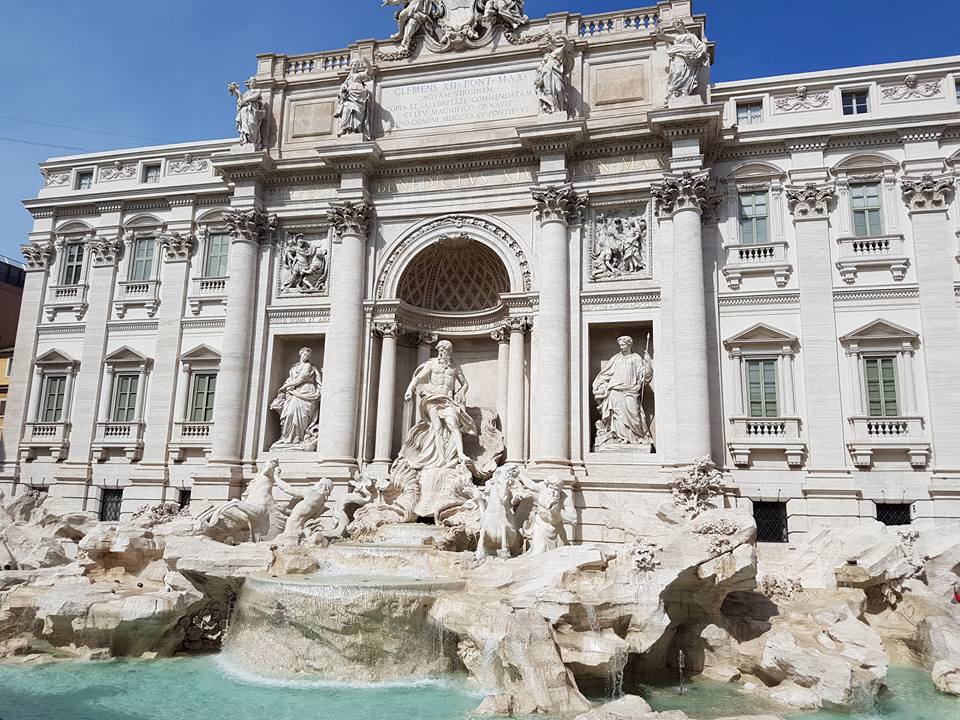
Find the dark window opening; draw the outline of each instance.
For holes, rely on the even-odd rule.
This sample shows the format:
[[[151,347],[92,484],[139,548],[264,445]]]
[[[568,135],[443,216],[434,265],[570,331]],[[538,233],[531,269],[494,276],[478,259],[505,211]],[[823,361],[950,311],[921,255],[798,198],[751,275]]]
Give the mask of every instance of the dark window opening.
[[[182,509],[190,505],[192,492],[191,489],[180,489],[178,495],[178,503],[181,508]]]
[[[910,525],[912,520],[911,513],[911,504],[902,504],[884,503],[876,505],[876,519],[885,525],[889,526]]]
[[[753,501],[753,514],[757,527],[757,542],[782,543],[788,542],[788,524],[786,502],[765,502]]]
[[[107,522],[115,522],[120,520],[121,507],[122,503],[123,493],[123,489],[104,489],[102,493],[100,511],[100,520]]]

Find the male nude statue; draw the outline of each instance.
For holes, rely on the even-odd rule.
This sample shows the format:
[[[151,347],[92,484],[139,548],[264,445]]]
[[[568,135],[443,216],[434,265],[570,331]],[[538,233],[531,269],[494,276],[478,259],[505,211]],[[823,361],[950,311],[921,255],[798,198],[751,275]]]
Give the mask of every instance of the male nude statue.
[[[460,367],[454,362],[452,354],[453,346],[449,341],[443,340],[437,344],[438,356],[429,360],[418,367],[404,395],[406,402],[412,402],[416,398],[422,421],[428,425],[418,439],[419,452],[413,463],[417,468],[432,467],[451,467],[469,460],[463,449],[463,432],[476,433],[476,427],[465,406],[465,398],[469,385]]]

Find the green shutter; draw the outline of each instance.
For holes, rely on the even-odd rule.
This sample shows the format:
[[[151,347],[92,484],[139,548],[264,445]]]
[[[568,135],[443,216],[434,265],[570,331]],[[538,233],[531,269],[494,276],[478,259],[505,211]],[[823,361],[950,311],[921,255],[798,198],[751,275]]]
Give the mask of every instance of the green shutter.
[[[59,422],[62,417],[66,376],[49,376],[46,380],[43,397],[44,397],[42,417],[42,422]]]
[[[773,359],[764,360],[751,360],[747,362],[747,373],[749,417],[779,417],[777,394],[777,361]]]
[[[116,377],[113,417],[114,422],[131,422],[135,420],[139,377],[135,375],[127,374]]]
[[[896,368],[894,358],[890,357],[865,358],[865,375],[867,388],[868,414],[873,417],[894,417],[899,415],[899,409],[897,395]]]
[[[194,377],[194,390],[191,411],[191,422],[210,422],[213,418],[216,383],[216,374],[199,374]]]

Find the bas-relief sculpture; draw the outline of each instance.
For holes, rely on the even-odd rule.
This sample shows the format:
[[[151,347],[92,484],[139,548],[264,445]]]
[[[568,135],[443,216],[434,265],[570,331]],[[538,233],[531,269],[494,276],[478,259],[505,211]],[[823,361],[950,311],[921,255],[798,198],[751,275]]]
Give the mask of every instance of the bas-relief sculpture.
[[[239,140],[242,145],[252,145],[256,151],[264,149],[263,140],[263,128],[267,113],[267,109],[263,100],[261,92],[255,89],[255,80],[252,76],[245,83],[247,90],[241,94],[238,83],[230,82],[227,87],[230,94],[236,98],[236,127],[239,134]]]
[[[334,116],[338,121],[337,136],[341,137],[347,135],[360,135],[363,140],[370,140],[371,136],[370,127],[370,115],[371,93],[366,84],[372,79],[372,68],[366,60],[360,59],[354,61],[351,65],[349,74],[340,87],[337,100]]]
[[[321,240],[308,240],[301,232],[287,236],[282,258],[281,292],[288,294],[317,294],[326,291],[329,273],[326,248],[322,247]]]
[[[692,96],[697,92],[699,85],[699,73],[706,65],[708,61],[708,52],[706,44],[694,34],[686,29],[682,21],[678,20],[673,24],[674,34],[664,34],[672,43],[667,52],[670,61],[668,71],[668,86],[666,102],[669,103],[670,98],[677,97]]]
[[[299,350],[299,361],[291,367],[286,381],[279,387],[277,395],[269,407],[280,415],[281,431],[279,439],[271,446],[270,450],[281,450],[292,449],[308,451],[316,451],[321,391],[322,387],[320,370],[311,363],[312,350],[306,346]]]
[[[537,69],[535,79],[535,85],[540,105],[540,114],[568,113],[568,98],[570,50],[567,42],[562,38],[555,38],[555,47],[544,55]]]
[[[594,245],[591,260],[591,275],[593,279],[611,279],[640,274],[645,268],[644,252],[647,233],[647,222],[641,213],[632,211],[627,213],[597,214],[594,224]]]
[[[596,429],[595,447],[633,445],[644,445],[654,442],[650,419],[644,406],[644,394],[648,393],[653,377],[653,366],[648,347],[642,356],[632,351],[634,340],[626,335],[617,339],[621,351],[605,362],[593,383],[592,388],[600,416]]]

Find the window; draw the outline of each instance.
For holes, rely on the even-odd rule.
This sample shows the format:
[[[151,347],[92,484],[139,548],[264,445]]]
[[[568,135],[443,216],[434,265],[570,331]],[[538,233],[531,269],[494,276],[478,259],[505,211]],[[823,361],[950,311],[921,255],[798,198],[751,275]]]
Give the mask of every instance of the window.
[[[222,277],[226,276],[228,268],[230,241],[230,236],[225,233],[212,233],[208,236],[206,246],[205,277]]]
[[[0,399],[0,419],[4,418],[6,411],[7,400],[4,396],[4,398]],[[8,388],[0,388],[0,392],[5,393],[7,392]]]
[[[757,542],[780,543],[788,543],[788,523],[786,502],[765,502],[753,501],[753,516],[757,526]]]
[[[146,238],[139,238],[134,241],[130,273],[130,280],[135,281],[144,282],[150,280],[152,276],[155,241],[151,236]]]
[[[749,412],[749,417],[779,417],[777,397],[777,361],[773,359],[747,360],[747,373]]]
[[[763,106],[762,102],[755,102],[737,103],[737,126],[746,127],[760,125],[763,119]]]
[[[139,374],[126,374],[115,375],[114,386],[114,398],[112,416],[114,422],[134,422],[136,414]]]
[[[911,504],[887,503],[878,503],[876,506],[876,519],[885,525],[890,526],[895,526],[908,525],[912,523],[911,512]]]
[[[216,373],[194,374],[190,419],[193,422],[210,422],[213,418],[216,383],[217,377]]]
[[[960,103],[960,78],[955,78],[955,95],[957,103]]]
[[[116,522],[120,520],[123,495],[122,489],[105,489],[102,491],[99,517],[101,521],[108,522]]]
[[[746,192],[738,194],[740,242],[746,244],[759,244],[768,242],[769,237],[768,230],[768,204],[766,192]]]
[[[868,112],[868,91],[864,89],[862,90],[854,90],[842,92],[842,99],[843,115],[849,115],[864,114]]]
[[[60,422],[63,414],[63,410],[66,382],[66,375],[50,375],[45,378],[42,395],[41,422],[53,423]]]
[[[62,285],[78,285],[82,279],[83,265],[84,247],[82,243],[67,243],[64,248],[64,260],[62,274]]]
[[[89,189],[92,187],[94,174],[92,170],[90,171],[82,171],[77,173],[76,178],[76,189],[81,190]]]
[[[191,489],[184,488],[179,490],[178,495],[178,503],[181,509],[190,506],[192,492]]]
[[[160,183],[161,168],[160,164],[151,164],[143,166],[142,183]]]
[[[868,407],[868,414],[872,417],[895,417],[899,415],[899,406],[897,394],[896,371],[895,357],[866,357],[864,362]]]
[[[880,183],[874,183],[850,185],[850,191],[851,205],[853,213],[854,227],[854,234],[858,237],[865,237],[883,234],[881,218]]]

